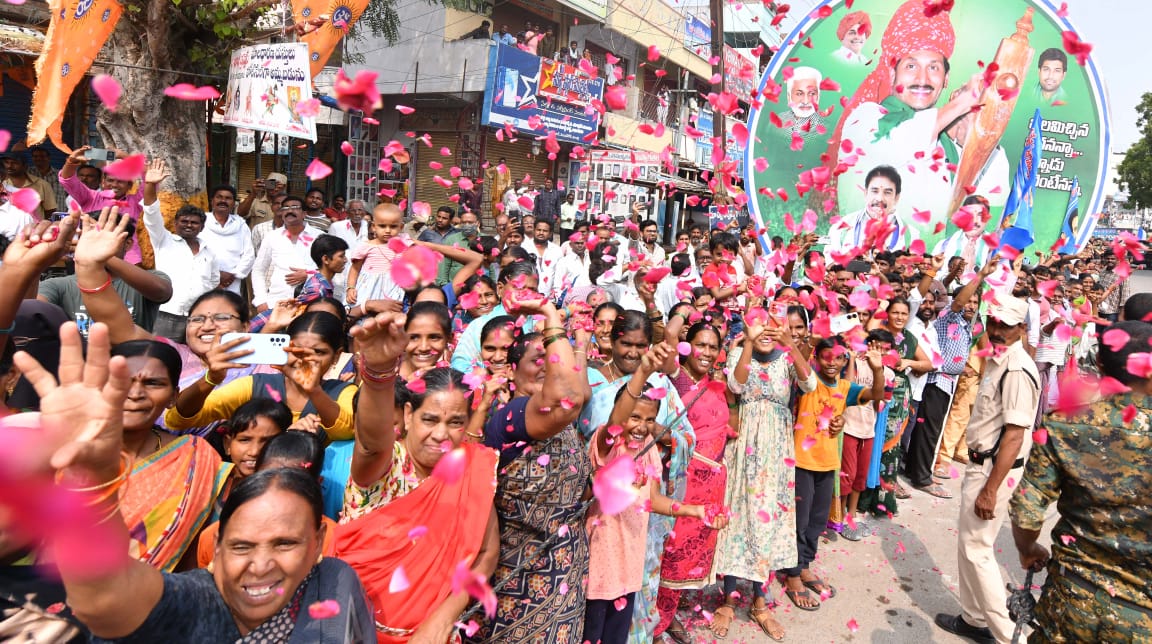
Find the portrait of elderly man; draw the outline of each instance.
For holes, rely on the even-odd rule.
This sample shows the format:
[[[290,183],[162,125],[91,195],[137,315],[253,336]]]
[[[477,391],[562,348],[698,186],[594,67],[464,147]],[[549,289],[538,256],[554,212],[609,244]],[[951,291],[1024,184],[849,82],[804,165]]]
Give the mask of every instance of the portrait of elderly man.
[[[863,11],[857,11],[846,14],[841,20],[837,28],[837,37],[842,45],[831,54],[838,60],[855,65],[867,65],[870,61],[862,52],[865,43],[872,33],[872,23],[869,14]]]
[[[919,0],[908,0],[897,9],[882,36],[880,56],[874,70],[860,85],[846,107],[828,148],[830,168],[837,168],[842,141],[850,141],[859,154],[867,156],[868,165],[845,168],[837,183],[838,210],[843,214],[864,209],[864,177],[866,172],[877,165],[888,165],[899,169],[905,180],[897,215],[901,223],[924,235],[947,216],[953,170],[959,158],[955,145],[944,133],[946,128],[971,111],[977,102],[980,79],[974,75],[968,87],[942,106],[936,106],[943,91],[949,84],[951,70],[949,60],[955,47],[955,33],[947,11],[927,17]],[[930,224],[914,223],[914,211],[928,211],[932,215]]]
[[[792,77],[786,81],[787,98],[789,109],[781,113],[782,130],[790,140],[792,134],[799,134],[806,142],[817,136],[822,137],[826,135],[823,117],[819,114],[820,86],[824,76],[817,69],[805,66],[795,67]]]

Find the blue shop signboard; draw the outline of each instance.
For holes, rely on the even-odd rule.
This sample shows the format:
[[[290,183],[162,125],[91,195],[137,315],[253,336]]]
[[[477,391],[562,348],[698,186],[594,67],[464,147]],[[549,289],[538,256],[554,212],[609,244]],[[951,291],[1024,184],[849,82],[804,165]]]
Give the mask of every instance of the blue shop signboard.
[[[574,143],[588,143],[591,134],[597,131],[600,123],[600,114],[588,107],[593,99],[603,100],[604,80],[592,77],[575,67],[533,55],[512,46],[501,44],[491,49],[482,120],[482,124],[499,127],[510,124],[525,135],[546,136],[549,130],[554,131],[558,140]]]

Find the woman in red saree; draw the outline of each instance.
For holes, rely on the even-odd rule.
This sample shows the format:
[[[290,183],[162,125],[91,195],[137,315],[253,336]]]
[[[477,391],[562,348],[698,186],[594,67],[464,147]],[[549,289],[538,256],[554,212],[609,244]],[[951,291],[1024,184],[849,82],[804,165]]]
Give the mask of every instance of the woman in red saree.
[[[696,434],[696,447],[688,466],[686,491],[683,503],[718,507],[724,503],[727,475],[723,457],[726,442],[736,421],[729,413],[730,395],[723,379],[716,380],[711,377],[721,351],[722,341],[719,333],[708,321],[700,321],[688,329],[686,340],[692,349],[690,355],[680,357],[681,365],[671,380],[681,398],[688,407],[688,419]],[[660,621],[655,630],[656,637],[665,632],[678,642],[689,642],[689,634],[675,616],[682,590],[702,588],[711,583],[713,558],[718,532],[697,518],[679,517],[666,544],[661,566],[661,582],[657,599]]]
[[[404,643],[419,635],[437,643],[455,640],[455,621],[471,601],[465,586],[485,591],[495,600],[484,581],[495,571],[499,547],[499,533],[493,502],[496,486],[497,453],[481,445],[462,442],[471,412],[468,390],[460,373],[447,368],[434,368],[421,375],[421,385],[409,384],[403,435],[397,440],[393,422],[396,375],[407,338],[396,314],[381,314],[353,331],[361,358],[362,385],[356,411],[355,446],[342,519],[335,538],[336,555],[355,569],[371,599],[379,642]]]

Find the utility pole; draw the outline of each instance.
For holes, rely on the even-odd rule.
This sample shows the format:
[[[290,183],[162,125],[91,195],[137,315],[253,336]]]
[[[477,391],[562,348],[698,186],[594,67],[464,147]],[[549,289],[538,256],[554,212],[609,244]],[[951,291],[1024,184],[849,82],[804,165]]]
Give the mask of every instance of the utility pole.
[[[724,14],[725,4],[724,0],[709,0],[709,9],[712,26],[711,50],[716,61],[713,67],[714,71],[714,76],[718,75],[719,81],[718,94],[726,93],[726,82],[724,52]],[[726,153],[726,115],[713,107],[713,129],[714,145],[719,145]],[[717,205],[729,204],[731,201],[721,181],[717,179],[714,185],[713,203]],[[715,167],[712,174],[716,177]]]

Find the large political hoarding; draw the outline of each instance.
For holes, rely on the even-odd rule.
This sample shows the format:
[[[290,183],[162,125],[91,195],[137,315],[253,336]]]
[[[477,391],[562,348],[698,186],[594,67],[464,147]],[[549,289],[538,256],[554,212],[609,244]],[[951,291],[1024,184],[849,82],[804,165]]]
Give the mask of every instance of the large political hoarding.
[[[488,81],[486,85],[482,121],[484,125],[502,126],[508,123],[524,133],[542,137],[552,130],[557,139],[575,143],[588,143],[587,139],[599,129],[600,113],[588,107],[593,99],[602,100],[605,80],[593,77],[575,67],[528,53],[513,46],[499,44],[491,49]]]
[[[221,123],[235,127],[307,139],[313,142],[317,140],[315,118],[299,116],[295,108],[298,102],[312,97],[307,43],[282,43],[243,47],[232,52],[227,90],[223,98],[225,102]]]
[[[1109,144],[1109,117],[1100,75],[1090,56],[1082,64],[1064,49],[1065,33],[1076,34],[1068,19],[1046,0],[967,0],[948,11],[923,0],[827,0],[801,20],[769,65],[757,88],[764,102],[749,114],[750,143],[745,158],[745,178],[753,214],[768,236],[787,233],[786,213],[798,221],[808,208],[818,213],[818,232],[849,228],[884,210],[899,222],[903,247],[921,239],[932,253],[960,233],[952,215],[967,196],[986,197],[992,210],[984,232],[995,232],[1001,217],[1035,110],[1042,116],[1042,152],[1033,204],[1034,248],[1045,250],[1057,242],[1075,177],[1079,177],[1080,209],[1096,213],[1102,201]],[[886,164],[900,177],[901,191],[896,199],[867,193],[865,184],[870,172]]]

